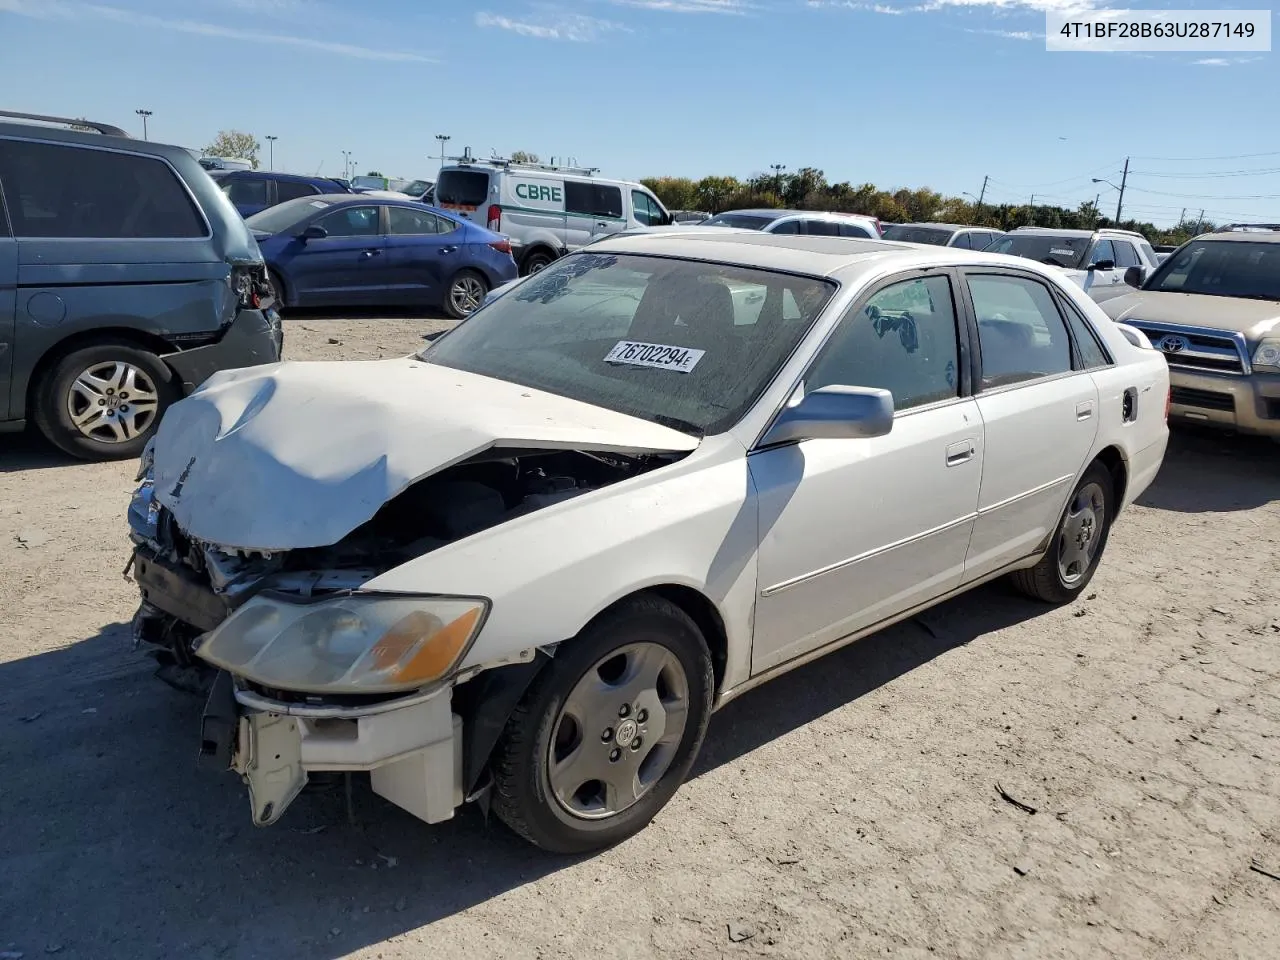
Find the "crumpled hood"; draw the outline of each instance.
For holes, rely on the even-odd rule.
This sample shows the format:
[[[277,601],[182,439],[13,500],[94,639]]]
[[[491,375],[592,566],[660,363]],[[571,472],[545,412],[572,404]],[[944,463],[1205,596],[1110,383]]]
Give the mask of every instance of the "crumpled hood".
[[[694,450],[697,438],[638,418],[518,385],[407,358],[375,361],[292,362],[223,371],[167,411],[154,441],[154,494],[190,536],[220,545],[267,551],[331,545],[372,517],[382,505],[416,481],[491,447],[574,449],[624,453]]]
[[[1133,291],[1107,302],[1104,309],[1112,319],[1119,321],[1132,320],[1204,327],[1242,333],[1252,340],[1260,339],[1280,326],[1280,303],[1274,301],[1161,291]]]

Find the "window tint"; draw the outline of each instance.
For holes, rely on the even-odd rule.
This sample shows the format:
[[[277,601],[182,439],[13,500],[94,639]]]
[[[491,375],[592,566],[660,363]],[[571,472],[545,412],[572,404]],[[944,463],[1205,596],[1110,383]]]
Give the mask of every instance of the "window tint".
[[[363,207],[347,207],[325,216],[316,221],[316,225],[325,227],[330,237],[358,237],[379,235],[378,210],[377,206],[367,206]]]
[[[972,249],[971,235],[966,232],[958,232],[952,239],[949,245],[953,247],[964,249]]]
[[[235,205],[255,205],[264,206],[269,203],[269,194],[267,181],[261,178],[251,177],[223,180],[222,189]]]
[[[856,223],[843,223],[839,225],[839,235],[843,237],[852,238],[875,239],[871,230]]]
[[[143,238],[193,238],[207,236],[207,230],[190,196],[169,166],[155,158],[59,145],[0,140],[0,180],[4,185],[14,232],[18,237],[120,239]]]
[[[985,250],[987,246],[993,242],[995,235],[988,232],[971,232],[970,238],[972,249],[978,251]]]
[[[1112,243],[1116,254],[1116,263],[1118,268],[1126,268],[1130,266],[1137,266],[1141,263],[1136,250],[1132,244],[1126,241],[1116,240]]]
[[[1107,239],[1102,239],[1097,242],[1090,255],[1089,262],[1090,265],[1106,260],[1116,261],[1116,254],[1111,240]]]
[[[809,235],[818,236],[840,236],[840,224],[833,221],[814,219],[804,221],[804,232]]]
[[[296,181],[277,180],[276,184],[277,192],[277,202],[282,202],[303,197],[317,195],[320,191],[308,183]]]
[[[1093,369],[1110,365],[1110,361],[1097,337],[1085,319],[1073,305],[1063,299],[1063,303],[1080,358],[1083,369]]]
[[[779,234],[799,234],[801,231],[801,222],[798,220],[788,220],[776,224],[768,232]]]
[[[389,206],[389,235],[433,235],[451,232],[457,225],[425,210],[420,211],[402,207]]]
[[[645,192],[632,189],[631,196],[636,220],[643,225],[654,226],[664,225],[665,219],[660,209]]]
[[[978,324],[982,371],[982,387],[993,387],[1070,371],[1072,367],[1070,345],[1066,330],[1048,289],[1038,282],[1010,276],[969,276],[968,283]]]
[[[459,170],[445,170],[440,175],[436,186],[435,197],[438,204],[477,207],[485,202],[489,189],[489,176],[488,172]]]
[[[1159,263],[1159,258],[1150,243],[1143,241],[1139,245],[1143,252],[1146,256],[1150,264],[1155,264]]]
[[[584,182],[565,181],[565,205],[567,213],[622,218],[622,198],[620,188]]]
[[[957,396],[959,391],[956,314],[949,279],[936,275],[892,284],[873,295],[865,305],[848,313],[805,377],[806,391],[833,384],[884,388],[893,392],[895,408],[900,410]]]

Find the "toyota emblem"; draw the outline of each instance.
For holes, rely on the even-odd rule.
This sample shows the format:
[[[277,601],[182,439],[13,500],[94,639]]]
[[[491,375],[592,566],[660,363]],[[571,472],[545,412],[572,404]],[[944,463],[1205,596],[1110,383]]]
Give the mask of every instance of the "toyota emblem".
[[[1169,335],[1162,338],[1158,344],[1159,349],[1166,353],[1179,353],[1189,348],[1191,344],[1189,340],[1185,337],[1177,335]]]

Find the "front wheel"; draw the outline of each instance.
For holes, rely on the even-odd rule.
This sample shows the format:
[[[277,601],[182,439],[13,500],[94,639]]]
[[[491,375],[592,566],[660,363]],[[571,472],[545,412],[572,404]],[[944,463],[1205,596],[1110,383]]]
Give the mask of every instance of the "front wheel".
[[[1022,593],[1049,603],[1062,604],[1074,600],[1085,588],[1093,577],[1106,545],[1114,512],[1112,479],[1102,464],[1094,463],[1086,471],[1077,484],[1061,517],[1048,551],[1034,567],[1016,572],[1011,576],[1014,584]]]
[[[447,289],[443,307],[450,317],[460,320],[468,316],[480,307],[488,291],[489,287],[484,277],[475,271],[463,270],[453,277]]]
[[[542,848],[557,853],[582,853],[611,846],[643,829],[674,794],[689,771],[704,738],[712,704],[713,684],[711,657],[701,632],[688,615],[665,599],[643,595],[608,611],[559,649],[509,721],[494,759],[494,811],[517,833]]]

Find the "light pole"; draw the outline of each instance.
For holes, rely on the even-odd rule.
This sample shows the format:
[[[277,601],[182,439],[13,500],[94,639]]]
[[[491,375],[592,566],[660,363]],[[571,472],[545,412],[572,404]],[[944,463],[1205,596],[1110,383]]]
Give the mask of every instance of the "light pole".
[[[448,135],[438,134],[434,136],[440,144],[440,167],[443,167],[445,160],[445,150],[446,144],[452,137]]]
[[[135,113],[142,118],[144,140],[148,139],[147,121],[149,117],[153,115],[153,111],[146,109],[136,109]]]
[[[343,150],[342,153],[344,157],[344,179],[350,180],[351,176],[351,155],[350,151]]]
[[[771,164],[770,168],[774,171],[776,179],[776,191],[780,200],[782,197],[782,173],[787,167],[783,164]]]
[[[264,138],[269,142],[269,168],[274,171],[274,143],[279,137],[272,135],[268,135]]]

